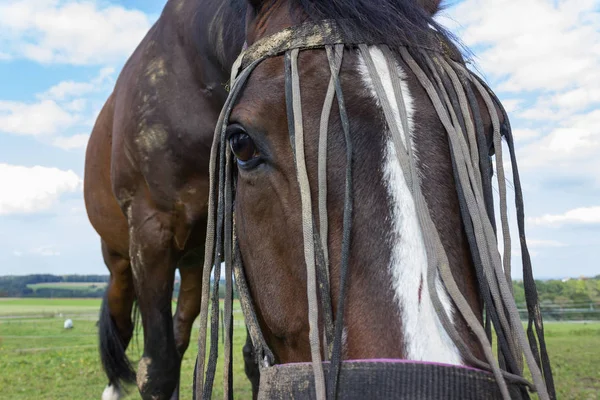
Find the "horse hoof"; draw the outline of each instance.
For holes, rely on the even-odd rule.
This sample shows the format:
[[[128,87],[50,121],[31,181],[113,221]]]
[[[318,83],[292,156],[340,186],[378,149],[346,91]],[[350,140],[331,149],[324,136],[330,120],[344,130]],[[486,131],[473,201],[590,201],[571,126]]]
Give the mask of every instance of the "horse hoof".
[[[117,400],[121,399],[121,395],[119,390],[116,387],[112,385],[108,385],[104,390],[102,394],[101,400]]]

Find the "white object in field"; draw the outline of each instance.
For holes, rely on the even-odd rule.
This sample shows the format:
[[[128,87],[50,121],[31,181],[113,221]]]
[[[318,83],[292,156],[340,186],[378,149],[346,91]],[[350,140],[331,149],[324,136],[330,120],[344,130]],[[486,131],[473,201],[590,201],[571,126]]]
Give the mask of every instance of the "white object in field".
[[[67,319],[64,323],[64,329],[72,329],[73,327],[73,321],[71,319]]]

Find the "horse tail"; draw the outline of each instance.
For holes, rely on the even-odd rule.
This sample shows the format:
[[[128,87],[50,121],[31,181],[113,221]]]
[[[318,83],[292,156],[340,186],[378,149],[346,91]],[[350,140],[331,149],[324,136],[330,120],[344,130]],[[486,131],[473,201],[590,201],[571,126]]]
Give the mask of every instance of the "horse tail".
[[[134,384],[136,380],[136,374],[130,361],[126,354],[126,345],[120,335],[114,320],[111,316],[108,304],[107,295],[106,293],[102,302],[99,323],[99,348],[102,365],[110,384],[119,389],[124,389],[124,384]]]

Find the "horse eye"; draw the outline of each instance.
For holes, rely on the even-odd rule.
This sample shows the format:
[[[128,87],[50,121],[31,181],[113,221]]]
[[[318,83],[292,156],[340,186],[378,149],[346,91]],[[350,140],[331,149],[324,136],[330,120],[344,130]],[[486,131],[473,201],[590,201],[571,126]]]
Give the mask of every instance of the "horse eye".
[[[240,162],[247,162],[258,156],[258,153],[254,142],[252,139],[240,125],[235,124],[227,128],[227,135],[229,139],[230,148],[236,157]]]

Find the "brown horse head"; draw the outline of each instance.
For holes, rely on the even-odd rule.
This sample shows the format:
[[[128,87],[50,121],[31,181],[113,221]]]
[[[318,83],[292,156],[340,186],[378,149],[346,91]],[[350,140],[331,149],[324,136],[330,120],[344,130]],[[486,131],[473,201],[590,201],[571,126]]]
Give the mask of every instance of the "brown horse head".
[[[343,336],[343,354],[346,359],[393,358],[463,364],[464,360],[437,318],[426,281],[427,258],[413,198],[397,161],[393,141],[363,57],[358,51],[345,48],[340,74],[353,151],[353,211]],[[263,332],[279,363],[310,361],[307,283],[304,248],[301,193],[294,153],[291,144],[285,91],[284,56],[267,58],[256,67],[232,113],[227,130],[228,139],[237,161],[237,186],[235,194],[236,227],[245,270]],[[467,240],[462,228],[446,133],[425,91],[407,65],[398,57],[395,71],[389,71],[382,51],[373,46],[369,50],[386,88],[391,90],[390,73],[402,76],[403,99],[408,112],[408,132],[402,132],[417,155],[423,193],[440,234],[457,281],[475,313],[481,317],[481,308]],[[384,10],[369,2],[253,1],[247,17],[247,39],[249,45],[262,38],[308,20],[334,19],[348,22],[344,29],[368,32],[376,43],[387,43],[391,46],[418,42],[420,33],[427,31],[439,2],[426,2],[426,12],[420,4],[409,2],[383,2],[392,9]],[[340,270],[342,250],[346,169],[346,144],[338,105],[335,101],[328,123],[326,194],[328,236],[326,249],[330,267],[332,307],[335,311],[340,288]],[[298,60],[306,166],[314,214],[318,215],[318,160],[321,117],[329,82],[330,70],[326,52],[322,49],[300,51]],[[454,313],[452,304],[440,285],[438,294],[453,322],[466,340],[473,342],[463,321]],[[315,217],[314,232],[320,231],[320,221]]]
[[[522,205],[512,139],[506,115],[496,96],[467,66],[451,35],[431,18],[440,6],[438,1],[294,0],[252,0],[246,14],[246,48],[233,65],[231,90],[217,125],[211,156],[211,189],[206,247],[205,275],[214,267],[217,280],[223,252],[227,269],[233,264],[249,332],[267,381],[261,373],[261,396],[310,395],[304,362],[310,361],[317,398],[336,397],[342,359],[352,360],[345,379],[360,368],[372,372],[367,381],[391,359],[393,365],[434,365],[442,369],[470,366],[492,371],[498,385],[491,397],[526,397],[522,360],[524,355],[542,399],[553,389],[544,345],[529,257],[524,240]],[[510,256],[501,137],[506,136],[512,163],[524,269],[528,282],[530,322],[537,321],[546,382],[536,361],[537,345],[527,341],[510,288]],[[203,397],[210,396],[216,362],[217,336],[213,333],[205,382],[203,378],[206,332],[201,328],[197,377],[203,381]],[[504,248],[503,260],[498,252],[491,180],[491,156],[495,150]],[[492,353],[490,331],[483,328],[484,315],[496,328],[502,368]],[[225,309],[227,321],[231,321],[231,280]],[[218,330],[218,308],[213,304],[212,331]],[[205,327],[208,311],[204,302],[200,324]],[[231,357],[231,343],[226,341],[226,359]],[[209,285],[205,280],[202,297],[208,296]],[[215,284],[212,303],[218,301]],[[293,365],[271,368],[273,363]]]

